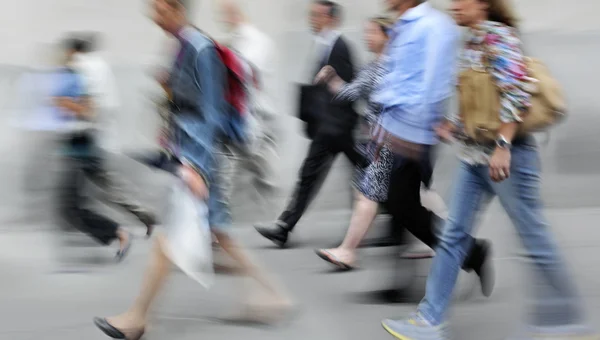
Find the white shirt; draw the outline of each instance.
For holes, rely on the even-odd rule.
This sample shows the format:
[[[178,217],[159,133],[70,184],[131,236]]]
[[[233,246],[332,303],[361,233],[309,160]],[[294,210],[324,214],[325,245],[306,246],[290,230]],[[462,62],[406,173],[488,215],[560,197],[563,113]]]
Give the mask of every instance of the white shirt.
[[[87,91],[91,98],[92,104],[96,109],[98,128],[101,132],[101,136],[99,141],[101,146],[112,151],[117,151],[118,144],[117,121],[115,114],[119,104],[116,83],[114,76],[107,62],[100,56],[94,53],[75,54],[73,65],[74,69],[82,75]]]
[[[93,99],[96,106],[102,109],[115,109],[119,104],[114,76],[107,62],[100,56],[93,53],[77,54],[74,58],[73,66],[83,76],[85,83],[88,88],[88,93]]]
[[[341,34],[339,31],[326,29],[314,35],[313,38],[312,49],[310,53],[306,72],[306,75],[301,77],[308,84],[313,84],[314,79],[316,68],[320,66],[323,62],[327,62],[334,46]]]
[[[236,51],[252,65],[258,74],[258,78],[260,82],[260,90],[255,93],[255,104],[258,110],[268,114],[273,114],[275,111],[268,90],[272,85],[276,65],[275,58],[275,46],[271,39],[265,34],[252,25],[246,24],[242,24],[233,32],[230,38],[230,46]]]
[[[334,30],[324,30],[315,35],[316,52],[316,56],[318,61],[325,60],[329,59],[329,57],[334,46],[341,34],[341,32]]]

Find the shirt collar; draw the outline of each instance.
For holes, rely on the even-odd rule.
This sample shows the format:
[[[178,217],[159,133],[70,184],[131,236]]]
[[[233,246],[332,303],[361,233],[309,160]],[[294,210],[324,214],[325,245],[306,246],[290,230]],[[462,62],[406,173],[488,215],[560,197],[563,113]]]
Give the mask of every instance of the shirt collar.
[[[320,32],[315,36],[315,40],[328,46],[333,44],[341,34],[339,31],[335,30],[331,30],[327,29]]]
[[[421,18],[427,14],[432,8],[428,2],[425,2],[415,7],[411,8],[404,13],[402,15],[390,29],[390,40],[394,40],[391,38],[397,36],[401,29],[401,27],[404,23],[417,20]]]
[[[430,4],[426,1],[419,5],[408,10],[400,17],[399,21],[403,21],[405,22],[417,20],[421,18],[427,14],[431,9],[432,8]]]
[[[493,23],[489,21],[483,21],[476,26],[467,30],[466,40],[472,43],[481,43],[484,41],[485,37],[487,34],[491,29],[493,25]]]
[[[189,33],[194,31],[194,28],[190,25],[185,25],[177,32],[175,36],[179,41],[183,43],[184,39],[185,40]]]

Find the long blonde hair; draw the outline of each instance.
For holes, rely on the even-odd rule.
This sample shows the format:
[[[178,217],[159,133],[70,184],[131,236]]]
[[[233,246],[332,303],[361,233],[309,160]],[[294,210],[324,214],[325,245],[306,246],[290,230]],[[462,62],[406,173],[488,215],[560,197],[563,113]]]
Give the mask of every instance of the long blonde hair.
[[[487,3],[489,7],[488,10],[488,20],[501,23],[514,28],[518,28],[519,19],[516,13],[514,6],[510,0],[477,0]]]

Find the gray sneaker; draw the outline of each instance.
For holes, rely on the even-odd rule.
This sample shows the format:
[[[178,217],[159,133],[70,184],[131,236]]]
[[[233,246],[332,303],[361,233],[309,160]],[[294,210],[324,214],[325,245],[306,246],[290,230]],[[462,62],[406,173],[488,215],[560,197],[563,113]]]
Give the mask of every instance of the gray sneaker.
[[[385,330],[396,338],[402,340],[449,340],[447,326],[444,324],[437,326],[433,326],[430,324],[419,315],[416,314],[409,318],[404,320],[393,320],[387,319],[382,321],[382,325]]]

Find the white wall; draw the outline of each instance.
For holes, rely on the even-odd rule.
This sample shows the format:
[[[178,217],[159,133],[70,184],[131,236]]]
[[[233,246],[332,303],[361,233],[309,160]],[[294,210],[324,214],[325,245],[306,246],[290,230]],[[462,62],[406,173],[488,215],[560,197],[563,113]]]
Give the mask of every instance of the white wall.
[[[0,13],[2,54],[0,52],[0,64],[26,65],[33,62],[33,55],[38,44],[56,41],[64,32],[80,30],[93,30],[103,32],[107,38],[108,57],[115,63],[123,64],[152,62],[157,55],[163,35],[147,17],[149,0],[0,0],[3,9]],[[526,33],[542,31],[578,32],[591,31],[600,31],[600,21],[596,20],[600,7],[600,2],[596,0],[513,0],[523,18],[523,28]],[[257,25],[270,34],[279,42],[286,33],[306,31],[306,16],[309,0],[240,0],[248,9],[250,16]],[[379,12],[382,0],[338,0],[346,9],[344,29],[350,32],[359,33],[363,20]],[[216,0],[193,0],[195,7],[193,17],[195,22],[213,34],[219,36],[220,31],[215,19]],[[432,0],[433,4],[446,9],[450,0]]]

